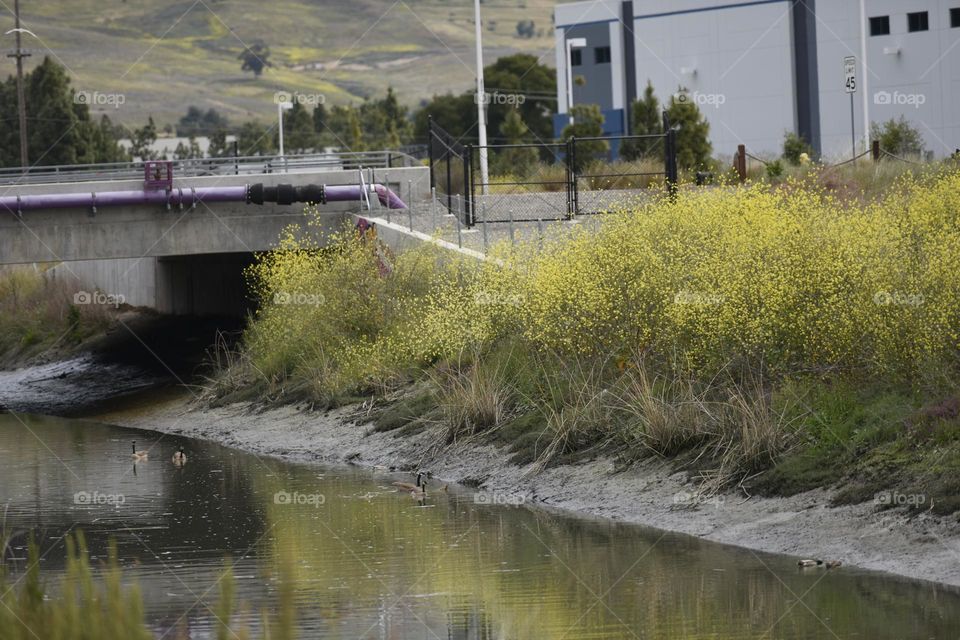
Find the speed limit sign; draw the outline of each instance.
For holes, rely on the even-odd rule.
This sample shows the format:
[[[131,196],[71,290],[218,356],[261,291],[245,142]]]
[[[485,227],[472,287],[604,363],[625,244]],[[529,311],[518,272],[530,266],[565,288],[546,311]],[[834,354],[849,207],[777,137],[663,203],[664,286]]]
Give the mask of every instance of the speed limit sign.
[[[857,64],[856,57],[852,56],[844,58],[845,86],[845,91],[850,94],[857,92],[857,83],[856,70]]]

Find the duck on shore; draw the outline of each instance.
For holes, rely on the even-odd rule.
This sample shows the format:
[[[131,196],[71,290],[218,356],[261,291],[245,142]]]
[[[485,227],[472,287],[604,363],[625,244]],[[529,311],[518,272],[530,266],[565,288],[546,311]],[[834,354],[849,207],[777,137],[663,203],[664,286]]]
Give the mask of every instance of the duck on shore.
[[[842,561],[834,560],[824,562],[823,560],[817,559],[800,559],[797,564],[801,569],[806,568],[823,567],[827,569],[831,569],[839,567],[842,565]]]

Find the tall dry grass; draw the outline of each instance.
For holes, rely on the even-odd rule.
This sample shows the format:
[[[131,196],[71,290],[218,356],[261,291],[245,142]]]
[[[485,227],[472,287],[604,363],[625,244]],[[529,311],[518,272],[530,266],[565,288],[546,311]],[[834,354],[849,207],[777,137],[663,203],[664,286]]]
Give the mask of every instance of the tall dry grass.
[[[10,363],[50,349],[67,349],[104,330],[109,326],[115,312],[114,307],[100,304],[75,304],[74,297],[82,288],[74,278],[54,277],[38,268],[28,267],[10,267],[0,271],[0,357]]]

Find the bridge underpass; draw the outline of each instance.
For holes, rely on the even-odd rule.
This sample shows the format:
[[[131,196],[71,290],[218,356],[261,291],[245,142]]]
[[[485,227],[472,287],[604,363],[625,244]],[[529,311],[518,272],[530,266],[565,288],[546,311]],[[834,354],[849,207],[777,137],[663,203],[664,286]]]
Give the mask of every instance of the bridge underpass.
[[[320,170],[295,173],[181,178],[173,181],[185,205],[147,204],[30,209],[18,213],[0,209],[0,265],[42,265],[52,278],[72,278],[80,293],[98,291],[123,298],[127,304],[152,308],[164,313],[199,315],[244,314],[249,305],[242,277],[243,268],[253,260],[253,253],[273,249],[286,226],[304,223],[303,204],[228,202],[195,202],[189,195],[193,189],[244,187],[258,182],[268,188],[283,184],[338,186],[357,185],[361,178],[358,170]],[[40,196],[92,194],[94,204],[98,193],[144,191],[144,182],[138,180],[0,186],[0,198]],[[425,200],[429,193],[429,170],[425,167],[397,167],[364,171],[363,175],[408,199]],[[336,230],[362,209],[360,200],[328,202],[320,207],[320,226],[310,229],[319,236]]]

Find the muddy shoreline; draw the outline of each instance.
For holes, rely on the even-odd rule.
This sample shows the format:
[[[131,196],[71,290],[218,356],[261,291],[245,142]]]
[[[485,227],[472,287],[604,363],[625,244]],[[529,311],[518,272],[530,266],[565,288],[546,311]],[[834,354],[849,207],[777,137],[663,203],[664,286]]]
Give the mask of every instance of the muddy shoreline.
[[[829,507],[831,493],[820,489],[787,498],[762,498],[731,494],[699,503],[684,475],[673,471],[665,464],[653,462],[617,472],[611,459],[558,467],[536,474],[508,463],[508,455],[492,445],[474,442],[444,447],[434,446],[443,439],[429,429],[413,435],[373,432],[365,420],[362,407],[348,407],[324,413],[310,412],[293,405],[263,410],[244,403],[217,408],[202,407],[186,392],[151,403],[117,409],[94,416],[104,422],[156,431],[169,438],[180,434],[233,446],[258,455],[329,464],[353,464],[368,467],[404,479],[409,470],[423,468],[433,473],[435,487],[449,481],[477,487],[487,495],[573,512],[577,514],[639,524],[758,551],[844,562],[840,572],[856,567],[960,587],[960,527],[955,519],[926,514],[910,517],[901,509],[878,511],[872,502],[853,506]]]

